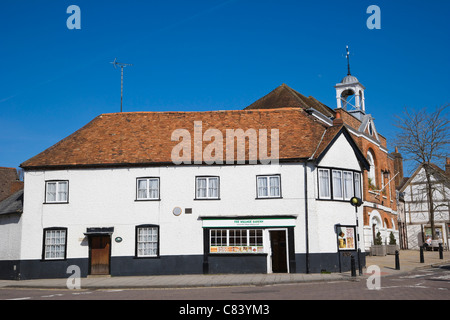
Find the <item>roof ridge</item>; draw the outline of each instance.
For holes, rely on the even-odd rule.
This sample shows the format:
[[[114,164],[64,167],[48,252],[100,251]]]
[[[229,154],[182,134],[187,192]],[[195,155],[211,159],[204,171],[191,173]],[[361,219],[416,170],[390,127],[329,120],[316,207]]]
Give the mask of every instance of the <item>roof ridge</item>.
[[[267,112],[277,112],[289,110],[293,110],[298,111],[298,108],[287,107],[277,108],[253,109],[240,109],[220,110],[216,110],[194,111],[141,111],[127,112],[123,112],[103,113],[96,117],[119,115],[125,115],[130,114],[134,115],[141,114],[189,114],[197,113],[201,114],[208,113],[239,113],[246,112],[244,113]]]

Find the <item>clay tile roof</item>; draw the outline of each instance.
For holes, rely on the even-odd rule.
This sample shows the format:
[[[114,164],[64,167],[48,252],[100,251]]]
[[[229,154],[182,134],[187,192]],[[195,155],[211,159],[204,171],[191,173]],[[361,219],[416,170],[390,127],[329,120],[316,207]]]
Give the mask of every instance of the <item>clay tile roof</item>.
[[[268,135],[268,152],[270,152],[270,135],[271,129],[279,129],[279,160],[306,159],[311,157],[317,148],[325,130],[325,126],[311,117],[301,108],[282,108],[277,109],[221,111],[197,112],[135,112],[102,114],[74,133],[44,151],[21,164],[22,168],[54,168],[87,166],[138,165],[167,164],[172,163],[171,154],[173,149],[180,141],[172,141],[172,133],[178,129],[185,129],[190,133],[191,141],[192,162],[194,158],[194,121],[201,121],[203,134],[208,129],[217,129],[222,133],[225,159],[226,129],[241,129],[245,131],[249,129],[255,129],[257,133],[262,129],[267,129]],[[203,149],[212,142],[204,140],[202,144]],[[246,153],[246,160],[250,156]]]
[[[344,125],[337,125],[339,126],[334,126],[327,128],[327,129],[324,133],[320,141],[316,150],[312,156],[315,160],[316,159],[324,152],[327,147],[336,136],[341,130],[343,126]]]
[[[335,113],[332,109],[320,102],[313,97],[307,97],[301,94],[287,85],[283,84],[271,92],[245,108],[245,110],[262,109],[287,108],[297,108],[308,109],[312,108],[318,111],[324,115],[328,117],[334,117]]]

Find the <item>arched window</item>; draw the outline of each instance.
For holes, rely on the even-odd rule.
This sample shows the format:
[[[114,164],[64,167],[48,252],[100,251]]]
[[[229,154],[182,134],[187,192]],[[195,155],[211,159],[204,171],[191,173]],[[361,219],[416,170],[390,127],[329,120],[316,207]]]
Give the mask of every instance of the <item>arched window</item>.
[[[372,135],[373,137],[373,129],[372,124],[373,123],[369,122],[368,127],[368,131],[371,137]]]
[[[370,165],[370,169],[368,172],[368,177],[369,189],[373,189],[372,190],[376,188],[376,184],[375,171],[376,173],[375,162],[374,157],[372,152],[369,150],[367,153],[367,159]]]

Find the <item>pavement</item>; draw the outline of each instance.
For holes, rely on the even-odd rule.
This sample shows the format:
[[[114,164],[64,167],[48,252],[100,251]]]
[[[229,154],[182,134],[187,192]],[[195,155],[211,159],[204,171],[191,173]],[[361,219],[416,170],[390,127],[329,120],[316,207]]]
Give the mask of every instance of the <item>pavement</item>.
[[[443,259],[439,259],[439,251],[424,251],[424,263],[420,263],[420,254],[418,250],[401,250],[399,254],[400,270],[395,270],[395,255],[379,256],[366,256],[366,267],[360,277],[356,271],[357,277],[352,277],[350,272],[341,273],[317,274],[248,274],[186,275],[148,276],[138,276],[118,277],[102,276],[81,278],[79,284],[81,289],[121,289],[144,288],[181,288],[235,286],[260,286],[309,282],[357,281],[364,279],[373,274],[367,270],[371,265],[379,266],[381,277],[410,272],[422,268],[438,267],[440,265],[450,264],[450,251],[443,251]],[[68,284],[77,285],[72,279],[38,279],[34,280],[0,280],[0,288],[25,288],[68,289]]]

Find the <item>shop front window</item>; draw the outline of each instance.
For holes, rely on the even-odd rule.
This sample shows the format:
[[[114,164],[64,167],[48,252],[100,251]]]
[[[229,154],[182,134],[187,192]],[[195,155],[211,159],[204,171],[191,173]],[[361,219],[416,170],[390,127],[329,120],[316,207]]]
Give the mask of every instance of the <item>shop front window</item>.
[[[210,229],[210,253],[263,253],[263,229]]]

